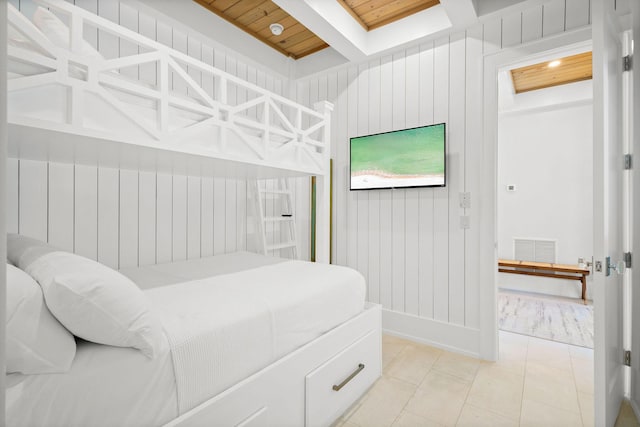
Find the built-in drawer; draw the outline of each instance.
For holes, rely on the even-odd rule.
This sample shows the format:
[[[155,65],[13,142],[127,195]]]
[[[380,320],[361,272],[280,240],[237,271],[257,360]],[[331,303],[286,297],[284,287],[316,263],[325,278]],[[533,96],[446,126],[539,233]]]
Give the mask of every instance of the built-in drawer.
[[[381,335],[379,330],[374,330],[352,344],[307,375],[305,383],[306,391],[306,426],[326,426],[332,423],[370,387],[381,374]]]

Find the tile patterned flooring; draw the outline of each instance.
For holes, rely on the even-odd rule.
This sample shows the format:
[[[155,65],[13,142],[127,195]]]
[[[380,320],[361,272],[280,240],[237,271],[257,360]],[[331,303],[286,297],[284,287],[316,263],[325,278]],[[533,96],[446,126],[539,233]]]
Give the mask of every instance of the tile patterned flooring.
[[[509,426],[582,427],[593,426],[593,350],[500,331],[500,360],[495,363],[482,361],[387,335],[383,335],[383,375],[363,397],[335,423],[335,427],[365,427],[388,426],[396,427],[439,426]]]

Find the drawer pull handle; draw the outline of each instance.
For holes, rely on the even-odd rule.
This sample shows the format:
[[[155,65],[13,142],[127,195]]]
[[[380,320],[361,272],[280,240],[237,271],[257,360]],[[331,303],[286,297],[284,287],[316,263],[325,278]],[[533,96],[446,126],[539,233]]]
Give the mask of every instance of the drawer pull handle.
[[[365,368],[364,364],[360,363],[357,369],[352,373],[343,381],[338,385],[333,385],[332,389],[335,391],[339,391],[356,376]]]

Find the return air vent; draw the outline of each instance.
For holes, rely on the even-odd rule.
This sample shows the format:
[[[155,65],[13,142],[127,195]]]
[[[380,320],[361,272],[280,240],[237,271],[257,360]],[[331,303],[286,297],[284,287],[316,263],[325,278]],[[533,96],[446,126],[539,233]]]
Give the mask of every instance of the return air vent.
[[[556,263],[556,240],[524,239],[514,238],[514,260]]]

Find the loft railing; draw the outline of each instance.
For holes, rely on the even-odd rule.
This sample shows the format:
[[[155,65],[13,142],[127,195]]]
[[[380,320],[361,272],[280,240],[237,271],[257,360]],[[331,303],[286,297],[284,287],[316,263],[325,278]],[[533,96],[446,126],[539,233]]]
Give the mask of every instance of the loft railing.
[[[8,82],[10,122],[47,127],[47,121],[57,120],[56,129],[62,128],[71,133],[95,130],[96,117],[89,118],[88,96],[98,99],[139,131],[137,136],[120,132],[117,125],[105,130],[104,123],[100,130],[118,141],[144,144],[179,151],[182,144],[192,144],[195,140],[203,154],[270,166],[295,169],[315,174],[326,174],[329,155],[329,134],[331,103],[319,102],[313,110],[207,64],[66,2],[57,0],[35,0],[68,23],[68,46],[62,47],[54,44],[16,9],[9,5],[9,28],[29,43],[29,47],[9,42],[8,60],[30,65],[37,70],[10,78]],[[66,90],[64,112],[41,120],[32,111],[24,115],[25,101],[12,108],[10,95],[45,87],[49,85],[63,86]],[[83,33],[87,29],[94,29],[135,46],[138,53],[114,58],[105,58],[98,54],[88,55]],[[141,80],[134,70],[143,68],[153,70],[151,79]],[[229,96],[232,91],[244,96]],[[37,111],[38,99],[32,99]]]

